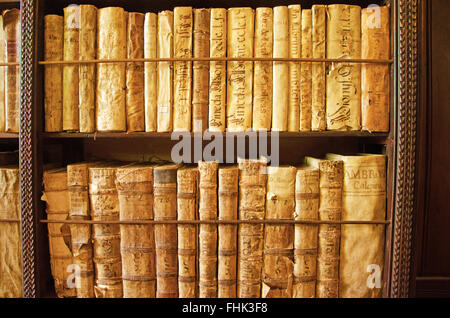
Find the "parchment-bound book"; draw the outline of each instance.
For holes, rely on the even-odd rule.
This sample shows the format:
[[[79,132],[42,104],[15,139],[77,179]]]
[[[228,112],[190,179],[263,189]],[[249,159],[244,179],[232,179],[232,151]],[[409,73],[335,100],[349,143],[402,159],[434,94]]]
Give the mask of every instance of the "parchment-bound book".
[[[125,109],[126,93],[125,89],[126,83],[126,63],[99,63],[97,66],[97,83],[96,106],[96,123],[98,131],[126,131],[126,113]],[[127,38],[126,34],[127,28],[127,17],[128,13],[121,8],[117,7],[106,7],[98,10],[97,31],[97,59],[125,59],[127,55]]]
[[[123,298],[155,298],[156,292],[155,240],[154,239],[154,228],[153,224],[120,224],[120,231],[121,256],[122,264]],[[137,163],[124,166],[118,168],[116,174],[116,186],[118,193],[120,216],[120,220],[125,221],[140,221],[153,220],[153,203],[154,199],[153,192],[153,166],[145,163]]]
[[[352,63],[339,62],[328,64],[326,83],[326,106],[327,130],[361,130],[361,65],[357,63]],[[327,58],[352,59],[357,59],[361,57],[361,7],[354,5],[348,5],[336,4],[327,6]]]
[[[44,101],[45,123],[45,132],[62,132],[63,101],[62,99],[63,89],[62,65],[46,65],[44,71]],[[44,15],[44,59],[49,61],[54,60],[63,60],[64,20],[62,16],[56,15]],[[1,72],[0,76],[0,83],[1,87],[4,87],[4,76],[1,76],[5,72]],[[0,49],[0,55],[5,53]],[[0,45],[4,45],[4,41],[2,41]],[[3,86],[1,81],[3,77]],[[2,112],[4,115],[4,107]],[[4,127],[4,123],[1,127]]]
[[[294,245],[294,270],[293,293],[293,298],[314,298],[316,294],[316,284],[317,268],[316,264],[317,258],[318,236],[318,225],[314,224],[295,224]],[[298,167],[296,178],[295,194],[296,198],[295,215],[294,213],[295,220],[310,221],[318,220],[319,208],[319,169],[306,166]]]
[[[273,86],[272,79],[273,69],[271,61],[255,61],[254,64],[253,102],[252,121],[252,126],[254,131],[265,130],[270,131],[272,119],[272,102]],[[255,30],[254,53],[255,57],[260,58],[272,58],[273,54],[273,8],[260,7],[256,9],[255,20]]]
[[[145,126],[145,132],[153,132],[157,130],[157,62],[144,62],[144,82]],[[157,58],[157,14],[149,12],[145,14],[144,25],[144,58]]]
[[[130,62],[126,64],[126,105],[127,127],[127,131],[145,131],[145,117],[144,94],[144,62]],[[127,29],[127,59],[137,59],[144,58],[144,22],[145,16],[143,13],[133,12],[128,12]]]
[[[188,61],[176,61],[174,64],[174,98],[173,119],[174,131],[191,131],[191,118],[192,78],[192,62]],[[192,50],[193,46],[192,41],[193,20],[192,7],[175,7],[173,13],[174,11],[174,58],[188,58],[192,57]]]
[[[346,298],[371,298],[382,297],[383,281],[385,234],[385,224],[342,224],[341,229],[339,283],[339,297]],[[386,155],[361,154],[350,156],[342,156],[328,153],[327,158],[333,160],[343,160],[344,176],[342,203],[343,207],[342,214],[342,221],[384,221],[386,216]]]
[[[299,131],[300,123],[300,86],[301,64],[298,62],[289,62],[289,99],[288,122],[288,131],[293,132]],[[300,5],[288,5],[289,15],[289,58],[300,58],[302,51],[302,11]]]
[[[388,64],[362,64],[361,69],[362,130],[366,130],[372,132],[389,132],[390,97],[390,73]],[[390,8],[386,6],[377,7],[362,9],[361,16],[361,31],[362,35],[361,46],[361,58],[366,59],[389,59],[390,53],[390,17],[389,12]]]
[[[224,132],[226,125],[225,118],[226,108],[226,91],[227,87],[226,74],[226,61],[209,61],[209,105],[208,109],[209,117],[208,127],[209,131],[220,132]],[[222,58],[226,57],[227,39],[227,10],[223,8],[210,8],[211,15],[210,20],[210,57]]]
[[[76,297],[76,291],[75,286],[69,286],[68,282],[69,275],[71,275],[74,269],[71,249],[70,230],[68,224],[56,223],[48,223],[48,229],[51,270],[54,281],[56,293],[57,297]],[[48,220],[66,220],[69,215],[69,204],[67,186],[67,175],[66,168],[49,170],[44,171],[43,177],[44,191],[43,195],[41,199],[46,202],[46,211]]]
[[[219,224],[218,229],[218,298],[236,298],[237,284],[236,285],[237,263],[237,224]],[[228,167],[220,167],[218,174],[218,208],[219,220],[238,220],[238,181],[239,173],[238,166],[230,166]]]
[[[178,298],[178,257],[177,228],[177,224],[155,224],[156,269],[157,280],[156,295],[159,298]],[[163,165],[154,168],[154,202],[153,207],[155,220],[177,220],[177,165]]]
[[[245,131],[251,128],[252,124],[252,105],[253,71],[253,61],[229,61],[227,64],[227,107],[226,114],[228,131],[234,132],[239,131]],[[236,7],[228,9],[228,24],[227,45],[228,57],[237,58],[253,58],[254,16],[254,10],[249,7]]]
[[[4,132],[5,130],[5,76],[4,67],[1,67],[0,70],[0,132]],[[3,17],[4,16],[0,15],[0,62],[3,63],[6,61],[5,58],[5,34],[3,26]],[[44,20],[44,24],[45,26],[45,22]]]
[[[171,62],[158,62],[157,71],[158,78],[157,99],[157,132],[168,132],[172,131],[173,127],[173,66]],[[158,58],[173,58],[173,11],[166,10],[158,13],[157,49]]]
[[[198,286],[197,263],[198,233],[197,226],[193,224],[178,224],[178,285],[180,298],[196,298],[198,295]],[[177,220],[191,221],[198,219],[198,169],[193,167],[184,167],[177,170]]]
[[[264,224],[243,224],[238,225],[238,264],[237,285],[238,283],[237,297],[242,298],[261,298],[261,290],[263,259]],[[239,169],[239,219],[244,220],[263,220],[265,216],[266,190],[266,183],[267,173],[266,168],[267,162],[262,159],[260,160],[238,159]]]
[[[264,257],[262,297],[271,298],[292,298],[293,271],[294,225],[290,224],[266,224],[264,231]],[[281,166],[279,167],[268,167],[266,202],[266,214],[265,218],[268,220],[293,220],[295,207],[295,184],[297,168],[290,166]]]
[[[301,84],[300,107],[300,131],[311,131],[312,96],[312,62],[303,62],[301,66]],[[312,58],[312,12],[309,8],[302,10],[302,37],[301,58]]]
[[[200,224],[199,231],[199,298],[217,298],[217,225],[213,224]],[[218,162],[213,162],[198,161],[199,177],[199,216],[200,220],[213,220],[217,219],[217,182]]]
[[[96,68],[95,64],[79,64],[79,128],[80,132],[90,133],[95,131],[95,90]],[[97,8],[92,5],[79,5],[79,19],[80,23],[79,30],[79,60],[91,60],[96,58],[97,19]]]

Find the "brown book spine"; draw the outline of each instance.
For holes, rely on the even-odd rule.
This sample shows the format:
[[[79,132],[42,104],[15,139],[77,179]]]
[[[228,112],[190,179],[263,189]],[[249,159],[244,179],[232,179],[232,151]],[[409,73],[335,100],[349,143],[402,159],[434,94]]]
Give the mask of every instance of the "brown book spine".
[[[238,272],[237,276],[238,284],[237,296],[240,298],[257,298],[261,297],[261,279],[263,260],[263,246],[264,224],[239,224],[238,231]],[[239,160],[239,219],[244,220],[263,220],[265,216],[266,172],[266,163],[261,160]]]
[[[220,224],[218,228],[218,298],[236,298],[237,249],[237,225],[229,224]],[[238,181],[239,171],[237,166],[219,168],[218,177],[219,177],[218,194],[219,220],[237,220],[238,200]]]
[[[145,101],[145,132],[154,132],[157,128],[157,62],[144,62],[144,83],[145,91],[144,95]],[[149,12],[145,14],[144,27],[144,58],[157,58],[157,14]]]
[[[145,131],[145,118],[144,113],[145,109],[144,104],[144,63],[138,62],[131,62],[126,64],[126,105],[127,127],[127,131]],[[133,12],[128,13],[127,30],[127,58],[132,59],[144,58],[144,21],[145,15],[141,13]]]
[[[122,273],[122,269],[120,249],[120,224],[93,224],[93,231],[94,256],[95,276],[95,284],[94,289],[96,298],[122,298],[123,294]],[[115,184],[115,178],[117,167],[112,165],[107,165],[99,167],[89,167],[89,189],[92,219],[102,221],[119,221],[119,204],[117,192]]]
[[[300,84],[301,64],[298,62],[289,62],[289,99],[288,122],[288,131],[293,132],[299,131],[300,123]],[[288,5],[289,15],[289,58],[300,58],[302,53],[302,11],[300,5]]]
[[[301,83],[300,106],[300,131],[311,131],[311,115],[312,111],[311,107],[312,99],[312,62],[304,62],[301,66]],[[306,9],[302,11],[302,35],[301,58],[312,58],[312,13],[310,9]]]
[[[44,92],[45,132],[61,132],[62,130],[63,103],[62,98],[63,90],[62,86],[63,84],[62,65],[46,65],[44,71]],[[54,60],[63,60],[63,51],[64,21],[62,16],[54,15],[46,15],[44,18],[44,59],[49,61]]]
[[[122,267],[123,293],[124,298],[155,298],[156,288],[155,247],[153,224],[120,224],[120,236]],[[132,221],[153,220],[153,167],[145,164],[133,164],[117,168],[116,177],[116,186],[118,193],[120,216],[120,221]]]
[[[177,224],[155,224],[156,267],[157,283],[157,292],[156,296],[159,298],[178,298],[178,272],[177,251],[178,247],[177,238]],[[164,166],[155,167],[154,172],[154,218],[161,221],[168,220],[177,220],[177,172],[178,166],[174,165],[166,165]]]
[[[198,233],[197,226],[192,224],[178,224],[178,276],[179,298],[196,298],[198,294],[197,285],[197,239]],[[177,171],[177,194],[178,220],[189,221],[198,219],[197,213],[198,213],[198,168],[182,168]]]
[[[362,78],[361,76],[362,124],[362,129],[373,132],[389,132],[390,94],[390,76],[389,65],[375,64],[362,64],[361,69]],[[361,44],[361,58],[366,59],[389,59],[390,45],[390,35],[389,28],[390,26],[389,7],[383,5],[382,7],[368,8],[362,10],[361,17],[361,31],[362,35]]]

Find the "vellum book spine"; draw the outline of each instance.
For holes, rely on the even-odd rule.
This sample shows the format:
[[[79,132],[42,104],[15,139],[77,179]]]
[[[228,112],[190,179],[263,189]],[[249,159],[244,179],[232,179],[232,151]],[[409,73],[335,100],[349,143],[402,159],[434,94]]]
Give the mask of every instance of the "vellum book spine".
[[[198,243],[197,239],[198,233],[197,226],[193,224],[179,224],[178,227],[178,285],[180,298],[195,298],[198,296],[197,279],[197,251]],[[178,213],[177,220],[190,221],[198,219],[197,211],[198,211],[198,168],[180,168],[177,172],[177,201]]]
[[[126,131],[125,93],[126,79],[126,63],[98,63],[97,68],[96,116],[97,131]],[[122,8],[116,7],[107,7],[98,10],[97,21],[97,59],[125,59],[127,55],[127,39],[126,35],[127,27],[127,13]]]
[[[157,130],[157,62],[144,62],[144,94],[145,102],[144,100],[145,112],[145,132],[153,132]],[[149,12],[145,14],[144,25],[144,58],[157,58],[157,14]]]
[[[0,132],[5,132],[5,73],[3,65],[0,69]],[[5,34],[3,26],[3,17],[4,16],[0,15],[0,63],[6,62],[5,57]],[[44,38],[48,32],[44,31]],[[45,38],[44,43],[47,43],[47,38]],[[44,29],[46,21],[44,17]],[[45,47],[44,49],[44,56],[45,54]]]
[[[124,298],[155,298],[156,292],[155,244],[153,224],[120,224],[120,243],[122,266],[123,294]],[[153,166],[145,164],[132,164],[117,168],[116,177],[116,186],[118,193],[120,216],[120,221],[132,221],[153,220]]]
[[[312,109],[312,62],[303,62],[301,68],[301,84],[300,107],[300,131],[311,131]],[[312,58],[312,12],[309,8],[302,11],[302,37],[301,58]]]
[[[336,63],[331,63],[328,67],[326,82],[326,106],[327,130],[359,130],[361,126],[361,65],[357,63],[352,63],[338,62]],[[352,59],[357,59],[361,57],[361,10],[360,6],[335,4],[327,6],[327,58]]]
[[[44,71],[44,101],[45,123],[45,132],[61,132],[63,128],[62,124],[63,108],[63,84],[62,65],[46,65]],[[44,18],[44,59],[49,61],[54,60],[59,61],[63,60],[64,20],[62,16],[54,15],[46,15]]]
[[[177,236],[177,224],[155,224],[156,269],[157,281],[157,292],[156,296],[159,298],[178,298],[178,268],[177,251],[178,247]],[[177,220],[177,165],[165,165],[154,168],[154,219],[162,221],[169,220]]]
[[[262,130],[270,131],[271,127],[272,116],[273,72],[272,61],[254,61],[253,112],[252,111],[253,120],[253,130],[257,131]],[[273,8],[261,7],[256,9],[255,20],[255,29],[254,56],[257,58],[272,58],[273,54]]]
[[[290,224],[266,224],[264,234],[264,256],[262,297],[271,298],[291,298],[292,294],[293,276],[293,258],[294,236],[294,225]],[[279,167],[268,167],[266,205],[266,214],[265,218],[268,220],[293,220],[295,207],[295,192],[296,168],[289,166],[281,166]]]
[[[301,64],[298,62],[289,62],[289,99],[288,122],[288,131],[293,132],[299,131],[300,125],[300,104]],[[289,15],[289,58],[298,58],[302,57],[302,10],[300,5],[288,5]]]
[[[213,224],[200,224],[199,233],[199,298],[217,298],[217,225]],[[210,162],[198,161],[199,177],[199,216],[200,220],[213,220],[217,219],[217,182],[218,162]]]
[[[233,224],[219,224],[218,229],[218,298],[236,298],[236,294],[237,288],[236,284],[237,262],[237,225]],[[239,171],[237,166],[219,168],[218,177],[218,208],[219,220],[237,220],[238,214],[238,181]]]
[[[245,131],[251,128],[252,114],[252,99],[253,77],[253,61],[229,61],[227,64],[227,108],[226,112],[227,124],[227,130],[232,132],[241,131]],[[228,57],[237,58],[253,58],[254,21],[254,13],[253,9],[248,7],[242,8],[237,7],[228,9],[228,24],[227,45]]]
[[[209,61],[209,106],[208,110],[209,114],[209,118],[208,127],[209,131],[218,132],[224,132],[226,124],[225,122],[226,102],[226,61]],[[210,57],[215,58],[222,58],[226,57],[227,39],[227,10],[222,8],[211,8],[210,27]]]

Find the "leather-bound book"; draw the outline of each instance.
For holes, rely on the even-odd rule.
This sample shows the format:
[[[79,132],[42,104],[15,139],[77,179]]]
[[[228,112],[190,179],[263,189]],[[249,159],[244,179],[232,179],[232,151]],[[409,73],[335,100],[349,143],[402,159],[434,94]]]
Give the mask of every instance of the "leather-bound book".
[[[300,107],[300,131],[311,131],[311,117],[312,110],[311,106],[312,102],[312,62],[303,62],[301,66],[301,84]],[[312,58],[312,13],[311,9],[304,9],[302,12],[302,33],[301,58]]]
[[[5,130],[5,73],[3,69],[0,73],[0,132],[4,132]],[[6,61],[5,58],[5,34],[3,26],[3,17],[0,13],[0,62],[3,63]],[[44,20],[44,27],[45,29],[45,24],[46,22]],[[45,31],[44,31],[44,33],[49,33]],[[47,42],[47,40],[44,41]]]
[[[145,132],[152,132],[156,131],[157,127],[157,62],[144,62],[144,75],[145,121]],[[157,14],[149,12],[145,14],[144,25],[144,58],[157,58]]]
[[[289,62],[289,99],[288,122],[288,131],[293,132],[299,131],[300,123],[300,96],[301,64],[298,62]],[[302,10],[300,5],[288,5],[289,15],[289,58],[300,58],[302,54]]]

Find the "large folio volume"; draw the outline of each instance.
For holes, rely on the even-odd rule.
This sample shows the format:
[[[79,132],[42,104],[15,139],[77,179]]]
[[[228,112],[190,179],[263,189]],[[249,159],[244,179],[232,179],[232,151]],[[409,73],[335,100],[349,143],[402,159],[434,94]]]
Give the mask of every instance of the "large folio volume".
[[[269,224],[265,225],[264,240],[263,297],[272,298],[290,298],[292,294],[293,272],[293,260],[294,226],[291,224]],[[268,167],[266,203],[266,220],[292,220],[294,216],[295,204],[295,190],[296,168],[289,166],[283,167]]]
[[[144,92],[145,103],[145,132],[154,132],[157,128],[157,62],[144,62],[144,86],[145,94]],[[144,27],[144,58],[157,58],[157,14],[149,12],[145,14]]]
[[[300,116],[300,76],[301,66],[299,62],[289,62],[289,99],[288,122],[288,131],[292,132],[296,132],[299,130]],[[302,11],[300,5],[288,5],[289,15],[289,58],[301,58],[302,36]]]
[[[312,62],[304,62],[301,66],[301,84],[300,107],[300,131],[310,131],[311,127],[312,109],[311,110],[312,96]],[[312,58],[312,12],[309,8],[302,11],[302,34],[301,57],[304,58]]]
[[[154,298],[156,293],[155,246],[153,224],[120,224],[120,238],[122,266],[123,294],[124,298]],[[116,177],[116,186],[118,193],[120,216],[120,221],[130,221],[153,220],[153,166],[146,164],[132,164],[117,168]]]

